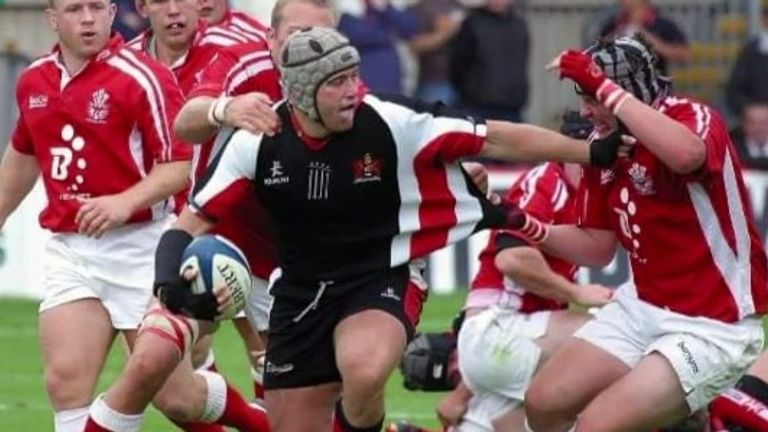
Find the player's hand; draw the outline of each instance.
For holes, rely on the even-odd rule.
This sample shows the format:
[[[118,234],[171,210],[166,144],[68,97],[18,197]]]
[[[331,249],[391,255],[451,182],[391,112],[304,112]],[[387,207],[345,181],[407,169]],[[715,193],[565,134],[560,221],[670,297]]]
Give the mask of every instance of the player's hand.
[[[193,268],[186,268],[178,277],[168,281],[155,281],[153,289],[153,293],[164,307],[168,310],[176,314],[184,314],[189,307],[192,301],[192,293],[190,289],[190,282],[198,276],[198,271]]]
[[[228,103],[224,111],[224,119],[223,123],[229,126],[245,129],[253,133],[263,133],[268,136],[272,136],[279,131],[281,127],[281,123],[278,115],[272,108],[273,103],[267,95],[258,92],[254,92],[235,97]]]
[[[234,305],[234,301],[231,295],[230,291],[226,285],[222,284],[214,287],[213,292],[217,302],[217,312],[220,314],[229,308],[232,308]]]
[[[595,96],[598,90],[607,79],[603,71],[594,61],[590,55],[580,51],[574,50],[566,50],[559,54],[546,68],[548,70],[557,70],[561,79],[566,78],[570,79],[576,83],[584,94],[591,96]]]
[[[468,403],[465,397],[457,391],[452,391],[443,398],[436,409],[436,413],[439,420],[444,427],[456,426],[460,423],[468,408]]]
[[[613,299],[614,290],[599,284],[588,284],[584,285],[579,285],[574,297],[574,302],[582,306],[589,307],[598,307],[603,306],[611,302]]]
[[[78,232],[87,236],[98,238],[102,236],[105,232],[123,225],[131,217],[131,211],[119,196],[115,195],[110,195],[93,198],[80,199],[81,205],[75,217],[75,222],[78,226]]]
[[[473,182],[483,194],[487,196],[489,187],[489,180],[488,173],[483,164],[476,162],[463,162],[462,165],[463,168],[469,175]]]
[[[632,156],[636,139],[630,135],[626,127],[620,122],[619,126],[612,132],[606,136],[592,139],[589,143],[590,149],[590,165],[599,168],[610,168],[618,157],[628,158]]]

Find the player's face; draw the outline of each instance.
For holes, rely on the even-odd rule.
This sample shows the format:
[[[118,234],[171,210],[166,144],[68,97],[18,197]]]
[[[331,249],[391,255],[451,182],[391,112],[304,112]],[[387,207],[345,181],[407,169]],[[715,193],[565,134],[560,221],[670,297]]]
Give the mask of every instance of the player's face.
[[[142,16],[149,19],[151,28],[157,43],[176,49],[182,49],[190,45],[198,28],[198,8],[199,0],[143,0],[138,3],[138,10]]]
[[[214,25],[219,23],[222,21],[227,10],[227,0],[200,0],[199,5],[199,16],[209,24]]]
[[[317,109],[325,127],[332,132],[341,132],[352,128],[355,112],[359,104],[359,88],[360,84],[359,69],[356,67],[338,73],[334,75],[320,85],[317,92],[316,99]]]
[[[593,97],[587,96],[582,96],[582,101],[580,111],[582,117],[594,125],[596,131],[601,135],[606,135],[615,129],[618,124],[616,119],[608,108],[605,107]]]
[[[62,48],[80,58],[85,59],[89,58],[101,51],[109,41],[112,23],[116,10],[115,6],[108,0],[56,0],[47,11],[48,20],[51,27],[58,35]]]
[[[321,7],[307,2],[296,1],[287,3],[283,8],[282,19],[277,28],[268,30],[268,43],[273,59],[280,59],[279,54],[285,42],[290,35],[297,31],[310,27],[327,27],[334,28],[336,25],[335,17],[330,9]]]

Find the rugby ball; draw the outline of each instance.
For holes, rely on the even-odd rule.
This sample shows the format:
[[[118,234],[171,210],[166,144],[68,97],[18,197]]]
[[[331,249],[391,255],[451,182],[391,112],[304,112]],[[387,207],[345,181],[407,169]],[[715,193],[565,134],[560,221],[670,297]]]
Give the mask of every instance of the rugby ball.
[[[247,259],[240,249],[227,239],[218,235],[204,235],[194,239],[186,248],[182,256],[182,262],[180,270],[181,275],[188,269],[193,269],[197,271],[197,277],[191,281],[190,286],[193,295],[212,295],[214,287],[222,285],[228,290],[233,301],[231,306],[221,312],[215,319],[231,319],[244,309],[252,286],[252,277]]]

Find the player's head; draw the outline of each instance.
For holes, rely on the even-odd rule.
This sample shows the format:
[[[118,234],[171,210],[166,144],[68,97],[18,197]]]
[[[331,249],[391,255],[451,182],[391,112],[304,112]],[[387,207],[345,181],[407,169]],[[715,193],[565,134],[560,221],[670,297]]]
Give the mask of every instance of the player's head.
[[[228,8],[227,0],[199,0],[199,13],[201,18],[209,24],[214,25],[219,23],[223,20]]]
[[[329,0],[277,0],[272,11],[271,26],[267,34],[267,40],[271,52],[274,59],[279,62],[279,54],[285,42],[289,36],[298,30],[314,27],[335,27],[337,23],[337,18]]]
[[[49,7],[46,11],[49,24],[58,35],[62,50],[83,59],[87,59],[101,51],[108,43],[111,33],[111,27],[115,16],[116,6],[109,0],[49,0]]]
[[[670,87],[670,80],[663,74],[658,62],[658,57],[643,38],[639,36],[604,39],[589,47],[585,52],[591,55],[594,60],[603,71],[607,77],[645,103],[651,105],[668,94]],[[609,110],[589,96],[583,95],[581,115],[593,123],[598,132],[603,133],[610,131],[616,126],[616,120]],[[581,90],[576,86],[576,90],[579,94]]]
[[[143,17],[148,19],[156,43],[175,50],[184,50],[189,47],[198,28],[198,0],[135,0],[137,10]]]
[[[280,68],[285,93],[292,106],[303,113],[312,120],[323,125],[328,130],[334,132],[346,130],[352,127],[352,122],[359,100],[359,68],[360,57],[358,51],[349,43],[348,39],[333,29],[324,27],[312,27],[295,33],[288,38],[280,55]]]

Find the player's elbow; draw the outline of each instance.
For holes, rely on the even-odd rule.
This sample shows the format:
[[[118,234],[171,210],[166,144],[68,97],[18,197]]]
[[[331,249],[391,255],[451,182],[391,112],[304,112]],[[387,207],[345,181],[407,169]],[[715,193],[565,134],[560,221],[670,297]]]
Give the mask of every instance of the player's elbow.
[[[689,138],[689,142],[685,146],[681,146],[682,150],[677,154],[673,161],[668,164],[670,169],[679,174],[688,174],[696,171],[704,165],[706,158],[706,147],[703,141],[697,136],[694,135]]]
[[[518,247],[516,248],[506,249],[496,254],[494,261],[496,268],[504,275],[512,279],[518,279],[525,278],[526,274],[526,270],[532,267],[525,264],[536,258],[534,256],[537,252],[533,247]]]

